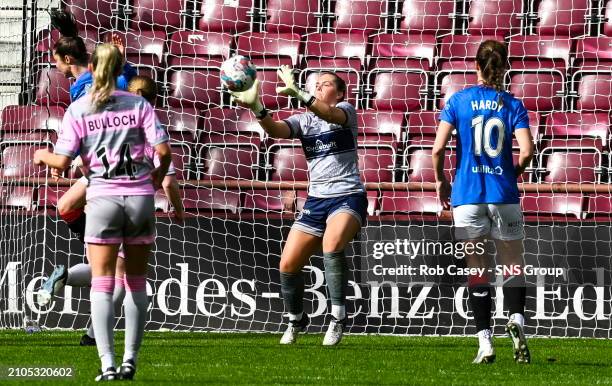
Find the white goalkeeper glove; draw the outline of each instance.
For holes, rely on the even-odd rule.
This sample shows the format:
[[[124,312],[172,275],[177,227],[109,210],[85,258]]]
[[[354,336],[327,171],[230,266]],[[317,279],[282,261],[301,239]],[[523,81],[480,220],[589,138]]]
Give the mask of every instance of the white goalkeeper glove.
[[[233,101],[239,105],[243,107],[249,108],[255,115],[259,119],[263,119],[267,115],[267,111],[261,102],[259,95],[259,81],[260,80],[256,79],[253,84],[248,90],[241,92],[230,92]]]
[[[292,68],[287,65],[282,65],[277,71],[278,77],[285,83],[285,87],[277,87],[276,90],[277,93],[294,97],[298,99],[308,107],[312,105],[316,98],[311,94],[297,87],[293,76],[293,72]]]

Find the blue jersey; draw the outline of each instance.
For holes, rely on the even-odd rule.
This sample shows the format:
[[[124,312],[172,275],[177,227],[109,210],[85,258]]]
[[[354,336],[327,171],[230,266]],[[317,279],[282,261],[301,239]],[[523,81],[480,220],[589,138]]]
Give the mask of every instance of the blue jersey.
[[[470,87],[454,94],[448,101],[440,115],[440,119],[453,125],[457,132],[457,146],[456,153],[457,161],[456,172],[451,195],[451,203],[453,207],[469,204],[519,204],[519,195],[512,153],[512,144],[514,129],[529,128],[528,114],[521,101],[506,92],[498,92],[493,88],[480,85]]]
[[[71,102],[73,102],[80,98],[88,92],[91,87],[93,83],[93,77],[91,72],[87,71],[79,76],[70,88],[70,94]],[[127,90],[128,84],[132,77],[136,75],[136,71],[130,64],[126,62],[123,68],[123,72],[117,79],[117,88],[121,90]]]

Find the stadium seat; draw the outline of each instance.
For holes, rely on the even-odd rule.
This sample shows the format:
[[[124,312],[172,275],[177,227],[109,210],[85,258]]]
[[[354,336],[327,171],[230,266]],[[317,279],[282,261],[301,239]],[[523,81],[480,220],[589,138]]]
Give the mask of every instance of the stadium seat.
[[[252,191],[247,191],[244,197],[243,205],[241,207],[242,211],[248,211],[270,213],[293,213],[295,209],[296,194],[295,191],[289,190],[254,190]]]
[[[435,89],[440,91],[438,91],[437,101],[436,105],[439,110],[443,109],[446,101],[456,92],[460,91],[467,87],[477,84],[477,77],[476,73],[456,72],[458,73],[452,73],[442,76],[440,82],[440,86]],[[440,75],[436,75],[436,79],[440,79]]]
[[[529,216],[548,217],[553,220],[558,219],[562,220],[571,215],[579,219],[584,218],[584,210],[586,202],[586,198],[580,194],[544,193],[526,193],[521,198],[521,204],[524,214]]]
[[[210,68],[212,69],[179,70],[170,72],[167,81],[168,92],[167,105],[174,107],[193,107],[199,109],[204,109],[213,107],[217,107],[221,105],[221,90],[220,75],[218,69]]]
[[[540,70],[545,69],[557,69],[565,78],[565,72],[570,64],[570,57],[572,46],[572,41],[567,37],[531,36],[513,36],[508,45],[508,52],[510,64],[510,68],[515,70],[526,69]]]
[[[571,95],[575,97],[576,101],[575,109],[579,111],[610,111],[612,108],[612,71],[585,72],[575,72],[572,84],[573,89]]]
[[[188,0],[132,0],[132,12],[130,28],[137,30],[159,29],[168,32],[173,29],[177,29],[181,27],[184,12],[187,6]]]
[[[403,141],[402,132],[402,128],[404,124],[405,117],[402,112],[386,112],[370,110],[358,112],[358,127],[360,140],[372,143],[384,142],[383,143],[393,142],[397,143]]]
[[[36,188],[24,186],[15,186],[13,187],[4,185],[0,187],[0,207],[11,209],[21,209],[29,211],[35,209],[36,197]]]
[[[609,141],[611,120],[609,114],[605,113],[573,112],[553,112],[547,117],[544,132],[542,136],[542,147],[579,147],[596,148],[600,151],[609,149]]]
[[[587,29],[591,11],[590,0],[540,0],[537,11],[537,18],[538,22],[535,27],[535,34],[541,36],[545,35],[554,36],[568,36],[575,37],[584,35],[588,33]]]
[[[395,182],[395,177],[396,151],[393,146],[384,144],[374,145],[366,143],[358,143],[358,164],[362,181],[366,183]]]
[[[301,35],[316,32],[318,21],[321,17],[321,13],[319,7],[319,0],[305,0],[289,2],[285,0],[268,0],[266,6],[266,16],[265,31],[276,33],[295,33]]]
[[[403,69],[421,69],[427,71],[433,66],[436,47],[436,41],[434,36],[426,35],[386,34],[380,34],[373,37],[372,54],[368,68]]]
[[[257,175],[259,155],[259,149],[251,144],[235,144],[226,142],[204,144],[200,152],[200,161],[203,165],[199,178],[201,180],[224,180],[228,179],[251,180],[256,179]]]
[[[332,12],[332,25],[336,33],[346,33],[370,35],[377,32],[385,32],[388,12],[387,5],[387,0],[336,0]]]
[[[198,124],[199,114],[196,108],[182,107],[167,107],[169,108],[156,109],[156,114],[160,122],[166,129],[170,137],[173,142],[181,142],[194,143],[198,136]]]
[[[612,70],[612,37],[601,36],[599,37],[587,37],[577,40],[576,45],[576,55],[573,63],[573,67],[578,70],[586,71],[599,70]]]
[[[185,143],[171,143],[172,159],[173,164],[176,171],[176,178],[179,180],[183,180],[194,179],[195,177],[192,172],[192,170],[194,167],[194,160],[195,154],[193,148],[189,145]]]
[[[476,72],[475,60],[478,49],[481,43],[486,40],[496,40],[504,43],[504,36],[489,35],[479,35],[475,36],[463,35],[451,35],[443,38],[439,48],[439,55],[437,65],[439,71],[465,71]]]
[[[333,33],[316,33],[308,36],[304,46],[305,68],[348,68],[358,70],[365,65],[368,41],[367,37],[359,34]]]
[[[230,34],[213,32],[183,31],[179,31],[172,34],[169,42],[166,62],[169,67],[178,66],[176,67],[207,66],[213,66],[220,67],[221,62],[230,57],[230,49],[233,39]]]
[[[381,196],[380,211],[380,215],[393,214],[420,214],[439,215],[442,210],[442,207],[438,200],[436,192],[402,191],[383,191]]]
[[[581,148],[577,149],[567,148],[545,148],[539,155],[538,165],[540,165],[538,171],[541,174],[540,179],[540,183],[599,183],[601,178],[601,153],[595,149]]]
[[[36,103],[40,105],[58,105],[62,107],[66,107],[71,103],[69,90],[70,88],[70,80],[63,74],[55,68],[47,67],[45,68],[39,68],[38,81],[36,88]]]
[[[428,77],[426,72],[422,70],[392,70],[375,68],[368,73],[365,91],[366,95],[366,105],[380,111],[400,111],[409,112],[423,109],[427,106],[428,84]]]
[[[22,106],[12,105],[4,108],[1,116],[0,141],[31,141],[32,139],[41,141],[50,140],[49,133],[54,133],[59,131],[64,113],[64,108],[57,106]]]
[[[533,111],[528,111],[529,123],[531,133],[536,150],[537,151],[540,147],[540,140],[542,136],[540,127],[542,118],[540,113]],[[514,136],[512,145],[513,149],[519,149],[518,142]]]
[[[211,189],[207,188],[183,188],[181,191],[182,199],[185,210],[191,212],[214,212],[221,211],[236,214],[240,205],[240,193],[235,191],[227,191],[216,188]]]
[[[522,72],[513,72],[510,76],[508,91],[522,101],[527,110],[541,112],[559,110],[564,110],[565,102],[564,96],[565,92],[565,84],[562,76],[557,73],[548,71],[542,72],[520,71]]]
[[[270,33],[262,32],[260,33],[248,33],[242,34],[237,37],[236,49],[237,53],[249,57],[258,68],[258,72],[262,66],[272,66],[277,67],[281,64],[287,64],[293,66],[298,65],[298,61],[300,44],[300,35],[296,33]]]
[[[406,129],[405,139],[413,143],[429,144],[433,145],[439,123],[439,112],[423,111],[408,114],[408,123]]]
[[[46,166],[33,165],[33,155],[36,150],[45,148],[48,146],[15,144],[3,147],[2,154],[0,172],[0,177],[45,177],[47,174],[47,170]]]
[[[601,195],[597,194],[588,198],[588,204],[587,213],[597,218],[608,218],[612,217],[612,197],[606,193]]]
[[[219,144],[223,143],[242,144],[246,145],[251,144],[258,150],[265,134],[252,112],[246,109],[229,109],[215,108],[205,112],[203,119],[204,120],[203,129],[199,134],[198,141],[201,144]]]
[[[407,182],[435,182],[435,172],[433,167],[431,154],[432,146],[430,142],[414,142],[410,141],[404,152],[404,164],[402,168],[405,172],[405,178]],[[451,182],[454,178],[454,172],[456,168],[456,157],[452,142],[447,149],[445,156],[445,166],[444,168],[447,179]]]
[[[308,181],[308,168],[306,159],[299,140],[277,140],[268,147],[266,155],[266,166],[270,173],[270,181],[277,181],[288,182],[299,181]]]
[[[399,27],[399,32],[417,35],[424,34],[440,36],[451,33],[454,26],[454,21],[456,17],[455,9],[456,1],[438,0],[404,0],[400,13],[395,13],[394,18],[400,20]]]
[[[203,0],[199,14],[200,18],[198,24],[199,29],[206,32],[222,32],[232,34],[248,31],[252,24],[251,17],[253,10],[253,0]]]
[[[503,36],[514,35],[519,33],[524,22],[526,14],[523,9],[523,0],[476,0],[468,2],[469,12],[465,16],[468,21],[467,32],[471,35],[498,35]]]
[[[65,5],[65,9],[73,15],[80,29],[90,28],[104,30],[110,30],[115,28],[116,24],[116,15],[118,11],[119,4],[119,0],[62,0]]]

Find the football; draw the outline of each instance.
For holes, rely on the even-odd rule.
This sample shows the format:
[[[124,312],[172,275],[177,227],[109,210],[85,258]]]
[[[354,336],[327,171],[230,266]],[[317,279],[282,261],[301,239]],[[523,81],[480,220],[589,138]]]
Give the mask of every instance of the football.
[[[253,84],[257,75],[256,67],[252,63],[250,59],[241,55],[237,55],[228,59],[222,64],[220,74],[221,80],[224,86],[231,91],[240,92],[248,90]]]

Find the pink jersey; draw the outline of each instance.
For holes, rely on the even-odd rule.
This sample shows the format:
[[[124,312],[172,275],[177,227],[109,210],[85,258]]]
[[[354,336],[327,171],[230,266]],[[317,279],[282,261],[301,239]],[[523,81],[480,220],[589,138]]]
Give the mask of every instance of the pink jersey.
[[[155,146],[168,141],[168,135],[157,120],[152,106],[141,96],[122,91],[115,91],[112,96],[113,100],[100,111],[94,111],[91,94],[85,96],[72,103],[66,111],[55,148],[55,153],[73,158],[80,153],[89,183],[87,191],[87,199],[103,195],[150,195],[154,194],[150,173],[154,166],[146,148]]]

